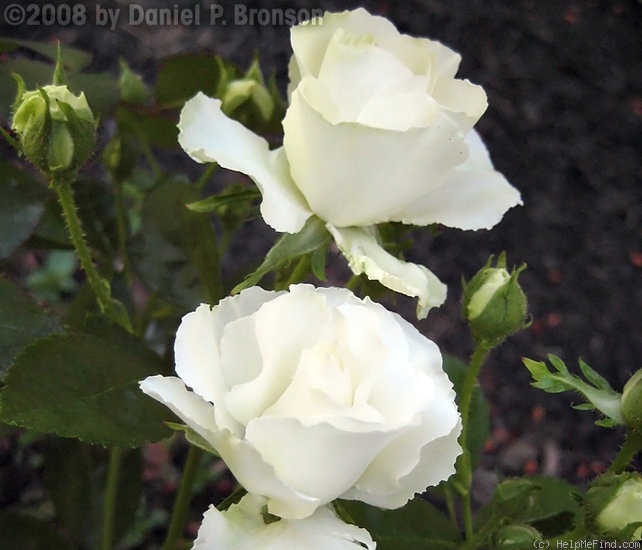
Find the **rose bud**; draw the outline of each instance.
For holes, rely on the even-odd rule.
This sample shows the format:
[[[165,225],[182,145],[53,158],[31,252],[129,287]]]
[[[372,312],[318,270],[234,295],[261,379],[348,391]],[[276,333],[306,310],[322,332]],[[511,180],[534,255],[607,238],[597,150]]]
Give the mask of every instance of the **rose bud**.
[[[18,76],[19,88],[11,128],[16,132],[23,153],[31,163],[50,179],[73,177],[78,169],[87,161],[93,152],[96,139],[95,131],[97,124],[83,92],[76,96],[64,85],[49,85],[37,90],[25,91],[24,82]]]
[[[505,254],[501,254],[493,268],[491,257],[486,265],[475,275],[469,283],[465,284],[462,303],[462,315],[468,320],[473,336],[478,343],[490,349],[498,345],[508,336],[528,326],[527,313],[527,299],[517,280],[520,273],[525,269],[524,265],[510,272],[506,268]]]

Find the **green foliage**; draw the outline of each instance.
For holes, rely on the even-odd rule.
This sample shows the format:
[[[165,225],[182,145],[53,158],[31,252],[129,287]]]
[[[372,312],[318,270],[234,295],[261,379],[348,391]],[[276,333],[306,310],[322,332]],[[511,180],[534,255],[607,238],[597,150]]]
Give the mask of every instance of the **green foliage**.
[[[154,96],[157,104],[171,108],[179,107],[200,91],[211,96],[217,96],[222,80],[226,78],[226,65],[220,57],[209,54],[187,54],[173,56],[166,59],[161,64],[154,88]]]
[[[190,310],[202,302],[215,303],[221,294],[218,251],[218,246],[214,229],[208,217],[187,208],[186,204],[195,202],[198,197],[196,187],[183,179],[173,178],[159,184],[148,196],[143,207],[141,231],[131,243],[132,259],[137,271],[148,286],[165,300]]]
[[[293,261],[321,249],[325,249],[328,245],[330,237],[322,221],[315,216],[311,216],[301,230],[295,234],[284,234],[266,255],[265,259],[258,268],[232,290],[232,293],[237,293],[244,289],[258,284],[268,273],[284,268]]]
[[[545,363],[532,360],[527,358],[523,359],[524,364],[531,374],[534,380],[531,385],[550,393],[558,393],[566,391],[575,391],[579,393],[586,399],[586,403],[578,405],[575,407],[582,410],[597,410],[605,417],[597,422],[600,426],[609,427],[624,424],[620,402],[620,394],[614,391],[606,380],[583,361],[579,359],[579,365],[585,380],[569,372],[565,364],[560,358],[553,355],[548,355],[548,359],[555,370],[550,370]]]
[[[0,160],[0,258],[7,258],[23,243],[28,239],[40,221],[45,209],[45,202],[51,194],[35,178],[25,171],[11,165],[4,160]]]
[[[4,379],[5,386],[0,394],[0,420],[13,425],[75,438],[94,444],[138,446],[148,441],[158,440],[169,435],[162,422],[168,418],[168,410],[142,394],[138,388],[138,381],[162,370],[161,359],[138,342],[113,330],[108,339],[86,334],[55,335],[37,340],[17,356]]]
[[[475,539],[476,547],[483,547],[487,544],[493,545],[506,535],[505,526],[527,526],[532,536],[536,538],[538,533],[545,539],[565,538],[575,530],[580,538],[584,522],[584,513],[581,494],[578,489],[560,479],[542,476],[507,479],[499,483],[490,502],[480,510],[477,520],[477,533]]]
[[[61,320],[47,311],[38,306],[29,296],[9,281],[0,277],[0,302],[2,306],[0,310],[0,376],[3,376],[16,355],[27,345],[36,338],[62,332],[63,328]]]
[[[383,510],[355,501],[340,501],[337,506],[339,515],[368,530],[377,544],[377,550],[414,550],[421,548],[440,550],[447,550],[460,548],[462,543],[458,530],[447,517],[433,505],[420,498],[415,498],[400,510]]]

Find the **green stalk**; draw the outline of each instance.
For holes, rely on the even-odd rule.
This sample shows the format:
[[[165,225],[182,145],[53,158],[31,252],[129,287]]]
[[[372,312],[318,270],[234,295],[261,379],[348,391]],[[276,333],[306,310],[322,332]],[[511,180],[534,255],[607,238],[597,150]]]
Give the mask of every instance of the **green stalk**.
[[[183,534],[193,485],[196,477],[198,466],[204,453],[205,452],[195,446],[191,445],[188,454],[181,479],[181,481],[174,505],[173,511],[167,536],[161,550],[176,550],[177,545]]]
[[[623,444],[608,470],[610,472],[616,474],[622,473],[629,467],[630,463],[636,455],[642,448],[642,437],[633,433],[628,433]]]
[[[86,242],[80,219],[79,219],[73,193],[70,182],[67,179],[61,182],[55,181],[51,183],[58,193],[58,199],[63,211],[63,215],[67,226],[71,242],[79,258],[82,267],[85,272],[89,283],[95,295],[100,308],[104,312],[108,309],[108,305],[111,298],[109,289],[99,275],[93,263],[92,257]]]
[[[93,291],[101,311],[112,320],[130,332],[133,328],[123,304],[112,298],[110,285],[105,279],[101,278],[94,264],[88,245],[87,245],[75,202],[71,182],[67,179],[53,180],[50,185],[57,191],[59,202],[63,211],[64,218],[69,234],[70,239]]]
[[[460,443],[463,449],[463,454],[460,464],[460,472],[458,472],[460,479],[465,483],[460,489],[462,496],[465,535],[467,540],[471,540],[474,534],[470,493],[472,482],[472,469],[469,445],[469,425],[470,411],[474,389],[482,366],[490,350],[484,346],[476,343],[474,351],[467,371],[464,380],[461,391],[459,405],[462,422],[462,433],[460,437]]]
[[[458,526],[457,515],[455,509],[454,498],[452,490],[450,486],[446,485],[444,487],[444,497],[449,517],[454,528],[458,530]]]
[[[214,173],[218,167],[218,163],[209,163],[199,178],[196,183],[196,188],[200,193],[204,187],[211,178]]]
[[[102,539],[101,550],[112,550],[114,543],[115,516],[117,504],[118,490],[118,484],[122,459],[122,448],[114,446],[111,450],[106,484]]]

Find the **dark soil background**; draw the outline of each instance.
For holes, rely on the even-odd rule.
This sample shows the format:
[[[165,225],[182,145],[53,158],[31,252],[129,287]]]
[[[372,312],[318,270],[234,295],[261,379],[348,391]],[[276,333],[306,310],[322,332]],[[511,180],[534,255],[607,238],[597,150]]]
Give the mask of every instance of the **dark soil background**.
[[[448,303],[417,326],[448,352],[465,358],[471,351],[471,342],[459,318],[460,277],[470,278],[490,255],[506,250],[509,263],[529,265],[520,279],[527,294],[533,321],[531,328],[512,338],[492,354],[481,379],[492,409],[492,436],[486,448],[482,474],[491,479],[495,474],[548,473],[581,483],[605,468],[617,450],[622,433],[595,428],[592,415],[569,407],[576,395],[548,395],[529,387],[530,376],[520,361],[522,356],[543,360],[549,352],[559,355],[573,371],[580,356],[619,389],[642,363],[642,2],[631,0],[426,0],[349,2],[306,0],[297,2],[243,3],[250,8],[280,7],[321,8],[336,11],[361,5],[392,20],[402,32],[438,39],[463,55],[459,75],[485,87],[490,105],[477,127],[485,140],[495,164],[521,192],[525,206],[512,209],[492,231],[464,232],[445,228],[438,238],[417,230],[411,258],[427,265],[450,287]],[[94,53],[93,70],[117,69],[117,59],[122,56],[151,82],[160,58],[174,53],[204,51],[218,53],[246,68],[257,50],[266,73],[273,68],[284,90],[290,53],[288,27],[249,25],[167,27],[128,26],[122,15],[118,28],[112,31],[89,23],[81,28],[1,27],[1,34],[37,39],[55,38]],[[102,7],[126,7],[125,3],[103,2]],[[231,14],[234,2],[220,2]],[[182,7],[193,6],[193,2],[175,2]],[[411,303],[399,305],[411,312]]]

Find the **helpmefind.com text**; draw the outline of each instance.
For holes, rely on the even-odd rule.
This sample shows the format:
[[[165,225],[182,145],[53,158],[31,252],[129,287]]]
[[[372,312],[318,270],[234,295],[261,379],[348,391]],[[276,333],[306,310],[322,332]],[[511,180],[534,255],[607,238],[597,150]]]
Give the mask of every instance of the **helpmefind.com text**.
[[[105,7],[98,4],[89,7],[83,4],[55,3],[36,4],[11,3],[2,8],[3,22],[12,26],[79,26],[89,24],[113,30],[120,26],[198,26],[202,25],[219,26],[231,25],[236,26],[293,26],[310,20],[314,25],[314,19],[323,16],[323,9],[287,8],[252,8],[240,2],[227,7],[216,3],[208,5],[195,4],[189,7],[182,7],[177,4],[165,7],[148,7],[133,3],[125,7]]]

